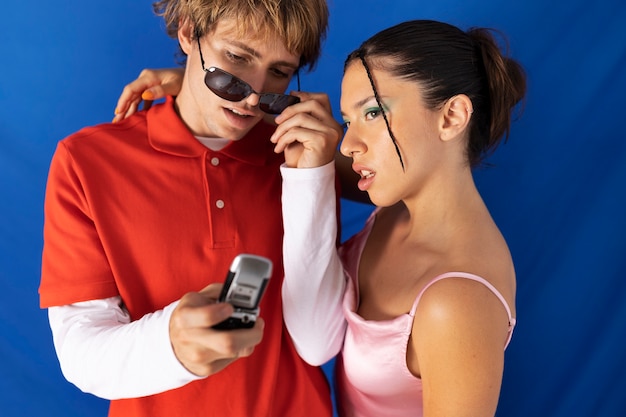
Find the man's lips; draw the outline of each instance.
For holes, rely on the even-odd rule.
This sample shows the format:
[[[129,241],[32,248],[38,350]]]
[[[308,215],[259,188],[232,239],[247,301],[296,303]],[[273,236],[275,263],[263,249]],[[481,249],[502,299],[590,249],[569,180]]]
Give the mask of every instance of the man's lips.
[[[256,116],[256,114],[252,112],[239,109],[230,107],[226,107],[226,109],[230,111],[232,113],[240,117],[251,117]]]

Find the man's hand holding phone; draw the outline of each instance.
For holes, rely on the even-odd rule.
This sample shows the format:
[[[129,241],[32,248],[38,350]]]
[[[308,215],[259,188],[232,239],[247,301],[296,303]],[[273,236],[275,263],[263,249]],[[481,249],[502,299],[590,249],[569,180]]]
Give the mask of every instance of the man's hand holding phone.
[[[261,318],[257,319],[254,327],[247,329],[224,331],[214,329],[213,326],[226,320],[233,314],[234,308],[230,303],[216,302],[222,289],[222,284],[211,284],[199,292],[188,293],[183,296],[172,314],[169,327],[170,339],[177,358],[186,369],[199,376],[207,376],[218,372],[240,357],[246,357],[252,354],[255,346],[259,344],[263,337],[264,322]]]
[[[258,317],[260,309],[259,305],[272,273],[272,262],[264,257],[248,254],[241,254],[236,256],[227,272],[224,284],[211,284],[199,292],[188,293],[183,296],[172,314],[169,331],[172,345],[178,360],[191,372],[200,376],[207,376],[220,371],[238,358],[251,355],[256,345],[260,343],[263,335],[264,321]]]

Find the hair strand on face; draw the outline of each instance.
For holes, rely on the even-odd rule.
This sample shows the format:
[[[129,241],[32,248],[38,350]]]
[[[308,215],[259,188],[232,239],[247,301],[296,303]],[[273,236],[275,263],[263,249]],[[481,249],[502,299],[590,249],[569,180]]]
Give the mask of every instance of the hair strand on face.
[[[357,53],[365,69],[370,83],[373,91],[374,97],[379,107],[387,128],[389,134],[400,162],[403,172],[405,171],[405,168],[401,153],[394,134],[391,129],[386,113],[382,104],[376,88],[368,65],[366,61],[363,53]]]

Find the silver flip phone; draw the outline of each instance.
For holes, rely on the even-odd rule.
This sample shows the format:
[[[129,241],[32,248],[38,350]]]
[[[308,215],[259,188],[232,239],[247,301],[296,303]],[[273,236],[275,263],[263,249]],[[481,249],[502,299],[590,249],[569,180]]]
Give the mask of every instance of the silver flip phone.
[[[249,254],[240,254],[235,257],[231,265],[218,301],[231,303],[236,311],[226,320],[213,326],[213,328],[223,330],[253,327],[260,311],[259,304],[272,273],[272,262],[267,258],[261,256]]]

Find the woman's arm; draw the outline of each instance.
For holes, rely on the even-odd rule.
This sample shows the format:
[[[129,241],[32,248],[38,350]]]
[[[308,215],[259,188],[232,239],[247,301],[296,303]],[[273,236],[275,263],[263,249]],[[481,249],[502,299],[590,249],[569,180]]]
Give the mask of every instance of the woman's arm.
[[[456,416],[461,417],[493,417],[496,411],[502,380],[504,361],[504,350],[509,332],[508,314],[500,301],[484,284],[461,278],[443,280],[435,284],[425,292],[417,307],[408,354],[410,370],[423,380],[424,417]]]
[[[320,168],[310,169],[290,169],[285,167],[281,169],[283,176],[283,205],[284,237],[283,246],[285,277],[282,290],[284,320],[298,352],[303,359],[313,365],[320,365],[328,361],[338,353],[342,346],[346,328],[346,323],[342,309],[342,302],[346,284],[346,279],[336,249],[337,226],[334,165],[330,163]]]
[[[335,152],[341,133],[341,126],[333,119],[328,95],[298,92],[301,102],[288,108],[276,118],[277,128],[270,140],[276,144],[275,152],[284,152],[286,161],[281,170],[283,178],[282,206],[284,227],[283,256],[285,275],[282,290],[284,320],[299,353],[303,359],[313,365],[320,365],[332,358],[341,348],[346,326],[341,307],[345,285],[345,279],[336,248],[338,224],[337,216],[334,159]]]

